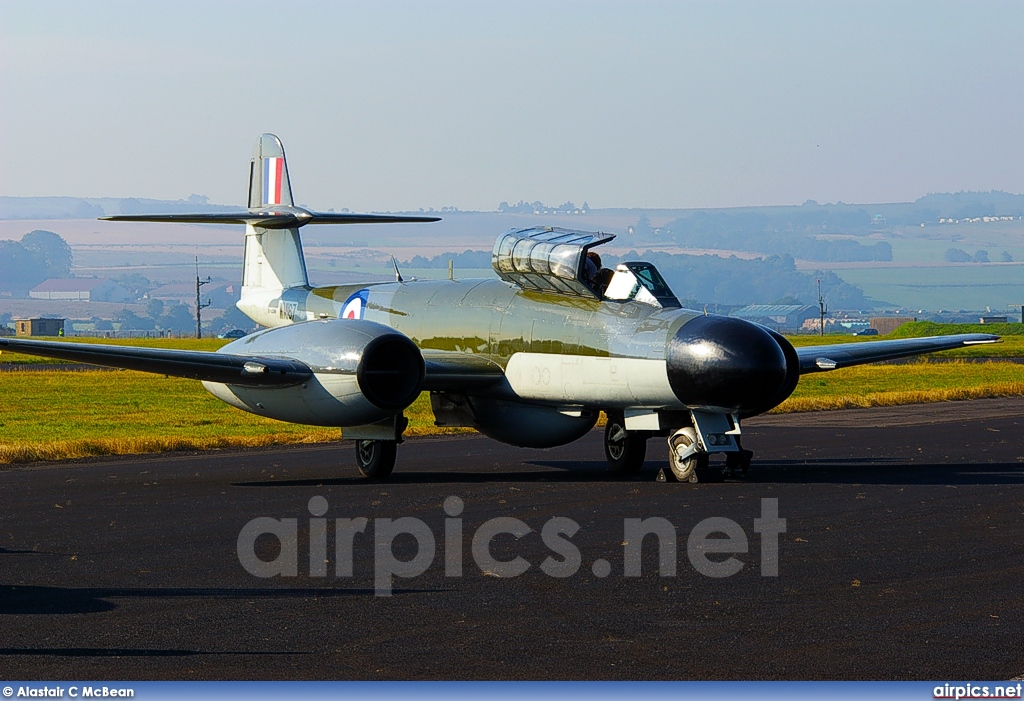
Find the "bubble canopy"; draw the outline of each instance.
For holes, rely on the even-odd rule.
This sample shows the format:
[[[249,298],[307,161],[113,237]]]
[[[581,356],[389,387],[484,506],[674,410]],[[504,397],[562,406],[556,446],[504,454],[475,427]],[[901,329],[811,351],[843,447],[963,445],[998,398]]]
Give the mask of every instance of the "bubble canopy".
[[[600,297],[583,279],[583,261],[589,249],[615,239],[615,234],[599,232],[585,232],[560,228],[536,227],[525,229],[513,229],[500,236],[497,240],[492,254],[492,266],[500,278],[526,289],[594,298]]]

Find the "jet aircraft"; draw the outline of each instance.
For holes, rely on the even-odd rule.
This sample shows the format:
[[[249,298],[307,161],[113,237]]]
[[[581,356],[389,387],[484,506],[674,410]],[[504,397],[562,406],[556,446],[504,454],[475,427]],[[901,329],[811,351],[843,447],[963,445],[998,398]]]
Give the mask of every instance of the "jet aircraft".
[[[570,443],[592,430],[601,410],[606,412],[605,455],[611,468],[628,473],[641,469],[650,437],[667,438],[670,468],[660,478],[694,482],[720,478],[722,470],[709,468],[710,454],[725,453],[725,470],[747,470],[752,454],[741,446],[741,420],[770,410],[789,397],[802,375],[999,340],[995,335],[971,334],[795,348],[775,330],[743,320],[683,308],[653,264],[628,261],[596,276],[587,267],[588,251],[615,238],[612,234],[543,227],[511,230],[500,235],[493,248],[494,279],[402,281],[311,287],[298,230],[309,224],[428,222],[438,218],[313,212],[294,205],[283,145],[275,135],[259,136],[250,167],[249,210],[235,213],[111,216],[104,220],[244,224],[245,242],[239,310],[266,329],[229,343],[216,353],[0,338],[0,347],[31,354],[198,379],[216,397],[242,410],[284,421],[341,428],[344,437],[355,439],[357,467],[366,478],[385,479],[391,474],[407,422],[402,413],[422,391],[428,391],[437,425],[471,427],[493,439],[516,446],[543,448]]]

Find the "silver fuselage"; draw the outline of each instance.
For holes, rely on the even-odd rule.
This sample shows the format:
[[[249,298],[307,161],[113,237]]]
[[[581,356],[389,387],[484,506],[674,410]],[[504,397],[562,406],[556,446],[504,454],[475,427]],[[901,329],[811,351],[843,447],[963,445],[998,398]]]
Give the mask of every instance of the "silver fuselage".
[[[507,382],[493,388],[495,392],[544,403],[613,406],[683,408],[669,385],[666,367],[667,345],[682,325],[701,313],[677,308],[667,309],[636,301],[617,302],[524,290],[498,279],[473,279],[465,280],[419,281],[288,289],[276,295],[269,291],[260,298],[249,295],[239,307],[257,322],[270,327],[343,316],[347,299],[365,290],[365,306],[359,310],[359,317],[388,326],[411,338],[427,359],[455,355],[496,364],[504,370]]]

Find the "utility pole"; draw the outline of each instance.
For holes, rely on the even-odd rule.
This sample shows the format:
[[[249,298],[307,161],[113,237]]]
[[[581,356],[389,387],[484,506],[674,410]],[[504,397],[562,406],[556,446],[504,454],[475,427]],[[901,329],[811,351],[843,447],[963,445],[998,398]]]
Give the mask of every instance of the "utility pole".
[[[820,325],[820,336],[824,336],[824,319],[828,310],[821,293],[821,288],[820,279],[817,280],[818,292],[819,315]]]
[[[209,275],[206,280],[201,280],[199,276],[198,261],[197,254],[195,258],[196,274],[196,320],[197,326],[196,339],[202,339],[201,322],[201,310],[210,306],[211,302],[208,300],[205,304],[201,302],[200,292],[201,286],[213,282]]]

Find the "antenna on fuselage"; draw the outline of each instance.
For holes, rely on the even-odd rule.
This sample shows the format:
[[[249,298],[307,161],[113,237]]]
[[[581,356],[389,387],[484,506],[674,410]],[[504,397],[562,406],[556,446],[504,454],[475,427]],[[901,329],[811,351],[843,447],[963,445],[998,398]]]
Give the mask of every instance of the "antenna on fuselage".
[[[396,259],[394,255],[392,255],[392,262],[394,267],[395,273],[396,282],[404,282],[403,278],[399,270],[398,265]]]

